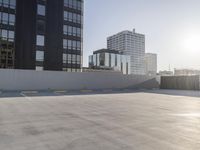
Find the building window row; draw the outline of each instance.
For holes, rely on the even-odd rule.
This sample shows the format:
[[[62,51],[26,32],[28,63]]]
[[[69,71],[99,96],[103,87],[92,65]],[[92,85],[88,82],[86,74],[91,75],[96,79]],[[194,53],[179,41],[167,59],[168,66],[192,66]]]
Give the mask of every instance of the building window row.
[[[79,0],[64,0],[64,6],[67,7],[75,9],[82,10],[82,2]]]
[[[72,40],[63,39],[63,47],[64,49],[77,50],[81,50],[81,42],[80,41]]]
[[[10,30],[0,30],[0,35],[2,36],[0,36],[3,40],[7,40],[11,42],[15,41],[14,40],[15,32]]]
[[[16,15],[3,12],[0,12],[0,23],[4,24],[8,25],[6,24],[13,25],[15,24],[15,16]]]
[[[15,9],[16,5],[16,0],[0,0],[0,6],[7,7],[8,8]]]
[[[81,37],[81,28],[71,26],[67,25],[64,25],[63,28],[63,34],[68,35],[74,36]]]
[[[73,68],[63,68],[63,71],[72,72],[81,72],[81,69]]]
[[[63,54],[63,64],[81,64],[81,56],[80,55],[68,54]]]
[[[81,19],[82,21],[81,16],[80,14],[79,14],[66,11],[64,11],[64,20],[67,21],[77,23],[81,23]]]

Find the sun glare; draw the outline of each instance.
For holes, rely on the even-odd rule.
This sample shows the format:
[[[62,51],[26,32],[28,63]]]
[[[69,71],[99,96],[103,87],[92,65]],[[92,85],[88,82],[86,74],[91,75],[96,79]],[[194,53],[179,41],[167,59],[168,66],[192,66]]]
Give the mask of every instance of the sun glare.
[[[190,34],[188,35],[187,35],[183,41],[183,48],[188,51],[193,52],[199,52],[200,50],[200,34]]]

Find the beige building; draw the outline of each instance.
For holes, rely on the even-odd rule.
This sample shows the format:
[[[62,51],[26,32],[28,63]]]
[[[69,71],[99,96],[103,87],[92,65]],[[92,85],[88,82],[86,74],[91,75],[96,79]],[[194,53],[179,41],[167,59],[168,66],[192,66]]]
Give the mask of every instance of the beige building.
[[[145,69],[146,75],[155,76],[157,73],[157,54],[150,53],[146,53],[145,56]]]

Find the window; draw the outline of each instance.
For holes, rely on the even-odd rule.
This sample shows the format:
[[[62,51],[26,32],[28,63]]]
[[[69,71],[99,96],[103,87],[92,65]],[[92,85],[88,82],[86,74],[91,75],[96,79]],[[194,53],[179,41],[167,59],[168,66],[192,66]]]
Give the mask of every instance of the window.
[[[72,27],[73,29],[72,34],[73,32],[73,36],[76,36],[76,32],[77,28],[76,27]]]
[[[72,41],[70,40],[68,40],[68,49],[72,49]]]
[[[73,16],[72,21],[75,23],[77,23],[77,14],[73,13]]]
[[[64,11],[64,20],[66,20],[67,22],[68,18],[68,12],[66,11]]]
[[[67,34],[66,35],[68,34],[68,29],[67,31],[68,27],[69,26],[65,25],[63,27],[63,34]]]
[[[36,66],[36,71],[43,71],[43,67],[39,66]]]
[[[81,59],[80,55],[77,55],[77,64],[80,64],[81,63]]]
[[[80,37],[81,37],[81,29],[79,28],[77,28],[77,36]]]
[[[37,46],[44,46],[44,36],[42,35],[37,35],[37,44],[36,42]]]
[[[7,39],[8,35],[8,31],[6,30],[2,30],[2,37],[5,39]]]
[[[81,50],[81,42],[79,41],[77,41],[77,50]]]
[[[76,55],[72,55],[72,64],[76,64]]]
[[[63,39],[63,48],[66,49],[67,49],[68,43],[69,42],[65,39]]]
[[[78,10],[81,10],[82,8],[82,2],[81,1],[77,1],[77,6]]]
[[[38,4],[37,9],[37,14],[40,15],[45,16],[45,6],[43,5]]]
[[[76,41],[72,41],[73,46],[72,44],[73,50],[76,50]]]
[[[14,9],[16,5],[16,0],[10,0],[10,8],[13,8]]]
[[[72,59],[71,54],[68,54],[68,64],[71,64]]]
[[[73,33],[73,27],[72,26],[68,26],[68,35],[72,35]]]
[[[14,31],[8,31],[8,35],[9,41],[14,41]]]
[[[77,0],[74,0],[73,2],[73,6],[72,7],[76,9],[77,7]]]
[[[0,0],[0,5],[4,4],[3,5],[4,7],[8,7],[14,9],[15,9],[16,4],[16,0]]]
[[[36,51],[36,61],[44,61],[44,51]]]
[[[9,23],[10,25],[14,25],[15,23],[15,15],[11,14],[9,14]]]
[[[68,17],[68,21],[73,21],[73,13],[69,12],[68,14],[69,16]]]
[[[3,6],[5,7],[9,7],[9,0],[3,0]]]
[[[2,20],[3,20],[3,24],[8,24],[8,13],[3,13]]]
[[[63,54],[63,63],[66,64],[67,62],[67,54]]]
[[[42,34],[43,33],[44,35],[45,31],[45,21],[43,20],[37,20],[37,31]]]
[[[77,17],[77,23],[81,23],[81,15],[78,14]]]

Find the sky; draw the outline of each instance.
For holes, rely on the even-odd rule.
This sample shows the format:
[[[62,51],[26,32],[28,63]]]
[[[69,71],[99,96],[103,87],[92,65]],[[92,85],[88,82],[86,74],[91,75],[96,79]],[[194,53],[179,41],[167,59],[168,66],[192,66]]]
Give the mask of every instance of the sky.
[[[84,17],[84,32],[83,63],[84,67],[88,65],[88,57],[95,50],[103,48],[106,48],[106,41],[107,37],[122,31],[125,30],[133,30],[134,27],[137,33],[145,34],[146,38],[146,52],[157,53],[158,55],[158,70],[167,70],[177,68],[183,68],[200,69],[200,0],[85,0]]]

